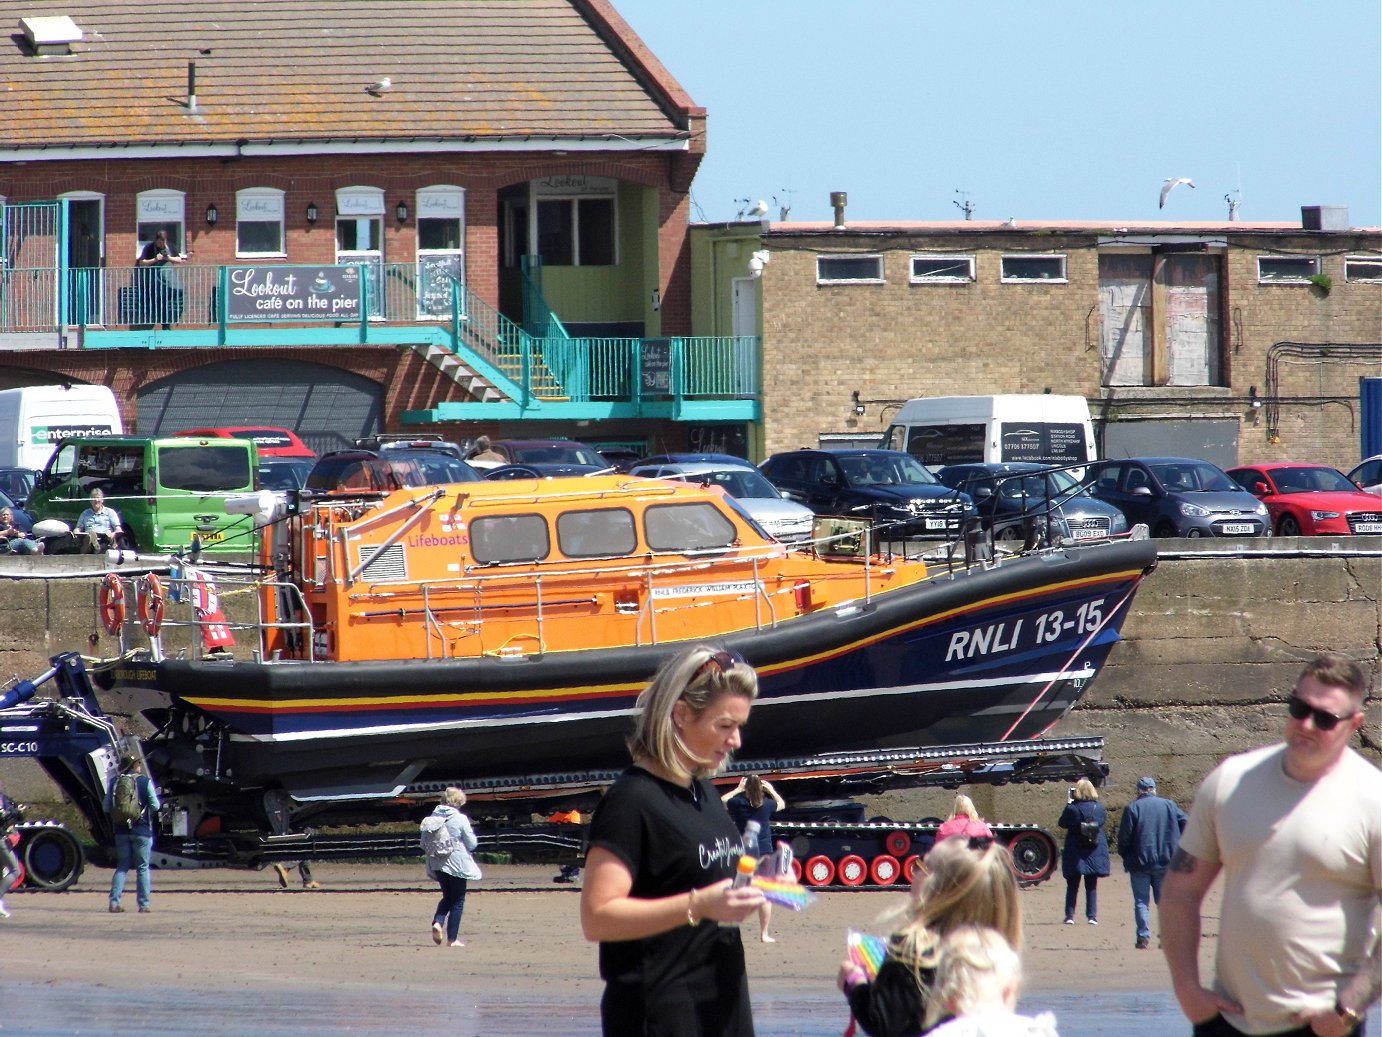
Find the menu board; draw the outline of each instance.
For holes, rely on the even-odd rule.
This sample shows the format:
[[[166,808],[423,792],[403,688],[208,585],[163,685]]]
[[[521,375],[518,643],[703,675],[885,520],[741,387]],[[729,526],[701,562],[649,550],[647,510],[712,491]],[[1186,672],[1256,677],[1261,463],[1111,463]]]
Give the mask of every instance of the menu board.
[[[672,347],[672,340],[664,338],[649,338],[641,341],[641,394],[646,395],[671,395]]]
[[[417,299],[419,316],[449,317],[451,313],[453,284],[462,280],[463,268],[463,256],[459,252],[435,255],[419,255],[417,260],[418,272]],[[464,297],[462,297],[462,309],[464,309]]]
[[[227,320],[242,322],[258,322],[284,320],[358,321],[361,317],[361,287],[360,272],[357,266],[275,266],[269,267],[232,267],[228,269],[229,295],[227,303]]]

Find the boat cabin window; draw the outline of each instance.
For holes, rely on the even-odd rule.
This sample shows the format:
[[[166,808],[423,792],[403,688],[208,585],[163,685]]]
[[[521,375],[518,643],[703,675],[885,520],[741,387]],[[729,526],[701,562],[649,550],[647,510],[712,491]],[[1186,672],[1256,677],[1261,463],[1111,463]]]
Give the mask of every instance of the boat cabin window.
[[[536,561],[545,558],[550,554],[551,546],[547,523],[541,514],[491,516],[474,519],[470,525],[471,552],[476,562],[487,564]]]
[[[633,513],[623,508],[604,508],[602,509],[564,512],[557,519],[558,544],[563,555],[574,558],[620,556],[632,554],[638,545]]]
[[[731,547],[737,539],[737,528],[717,507],[708,503],[687,503],[649,506],[645,515],[645,537],[650,548],[657,551],[687,551]]]

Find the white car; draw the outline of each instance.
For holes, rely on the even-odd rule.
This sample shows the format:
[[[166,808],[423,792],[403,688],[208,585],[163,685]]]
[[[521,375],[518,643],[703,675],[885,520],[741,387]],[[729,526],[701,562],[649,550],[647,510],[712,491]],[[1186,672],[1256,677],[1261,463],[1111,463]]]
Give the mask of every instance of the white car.
[[[810,540],[813,534],[815,516],[809,508],[784,498],[781,492],[756,469],[746,462],[743,466],[718,463],[697,462],[636,466],[628,473],[634,476],[668,479],[718,486],[741,504],[744,511],[768,534],[785,543],[792,543]]]
[[[1382,455],[1376,455],[1365,460],[1348,473],[1348,479],[1365,492],[1382,495]]]

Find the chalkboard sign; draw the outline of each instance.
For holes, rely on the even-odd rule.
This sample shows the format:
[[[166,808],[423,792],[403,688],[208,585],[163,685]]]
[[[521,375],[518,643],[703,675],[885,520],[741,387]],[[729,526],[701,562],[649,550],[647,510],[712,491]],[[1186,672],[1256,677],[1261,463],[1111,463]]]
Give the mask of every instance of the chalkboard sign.
[[[418,270],[417,300],[419,316],[447,317],[451,315],[453,283],[461,281],[463,273],[463,256],[459,253],[434,255],[418,255]]]
[[[359,321],[361,314],[361,286],[359,269],[354,266],[274,266],[270,267],[232,267],[228,269],[229,292],[227,319],[231,321],[257,322],[283,320]]]
[[[743,424],[692,425],[688,427],[688,445],[691,452],[700,453],[718,453],[747,458],[748,454],[748,442],[747,427]]]
[[[641,341],[641,394],[646,395],[670,395],[672,391],[671,382],[672,360],[672,340],[664,338],[649,338]]]

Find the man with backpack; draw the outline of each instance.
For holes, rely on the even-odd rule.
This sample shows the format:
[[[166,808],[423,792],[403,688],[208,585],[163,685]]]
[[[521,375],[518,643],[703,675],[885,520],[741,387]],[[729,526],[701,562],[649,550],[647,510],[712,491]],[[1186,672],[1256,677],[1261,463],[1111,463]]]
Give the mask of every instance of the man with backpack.
[[[106,792],[105,807],[113,828],[117,863],[112,879],[108,909],[110,913],[123,913],[121,902],[129,869],[135,867],[138,909],[139,913],[149,913],[151,896],[150,861],[154,832],[154,820],[161,805],[155,788],[150,778],[141,772],[140,758],[133,753],[125,753],[120,760],[118,774]]]

